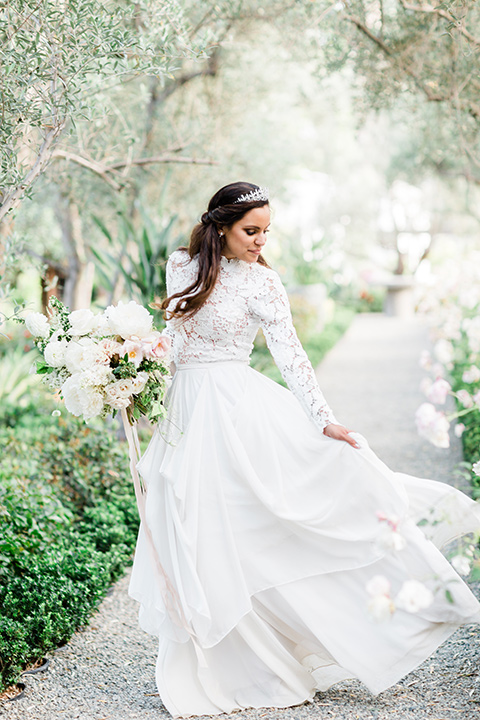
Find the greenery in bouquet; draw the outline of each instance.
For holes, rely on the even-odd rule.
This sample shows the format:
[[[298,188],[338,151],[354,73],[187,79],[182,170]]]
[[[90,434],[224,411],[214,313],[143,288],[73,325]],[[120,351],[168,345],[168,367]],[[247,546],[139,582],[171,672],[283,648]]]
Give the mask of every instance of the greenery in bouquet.
[[[42,375],[50,388],[60,393],[69,412],[87,421],[99,416],[103,417],[124,409],[132,424],[143,415],[153,422],[164,417],[163,400],[169,380],[168,355],[171,340],[168,336],[153,329],[153,319],[147,309],[133,301],[110,306],[100,313],[95,314],[89,309],[70,311],[57,297],[51,297],[47,315],[36,312],[29,313],[24,321],[43,357],[36,364],[36,372]]]

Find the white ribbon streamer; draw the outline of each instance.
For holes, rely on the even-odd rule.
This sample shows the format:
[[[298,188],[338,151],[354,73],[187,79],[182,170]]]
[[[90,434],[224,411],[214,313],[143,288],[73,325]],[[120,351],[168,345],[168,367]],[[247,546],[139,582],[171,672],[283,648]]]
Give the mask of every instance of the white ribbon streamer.
[[[162,565],[149,527],[146,518],[146,509],[145,505],[146,495],[146,487],[139,475],[137,467],[141,454],[140,447],[136,425],[131,425],[125,408],[121,410],[121,414],[124,430],[128,445],[129,451],[130,467],[135,493],[139,515],[158,575],[161,586],[162,596],[168,613],[173,622],[188,633],[194,645],[200,667],[208,667],[203,651],[188,624],[180,602],[178,594]]]

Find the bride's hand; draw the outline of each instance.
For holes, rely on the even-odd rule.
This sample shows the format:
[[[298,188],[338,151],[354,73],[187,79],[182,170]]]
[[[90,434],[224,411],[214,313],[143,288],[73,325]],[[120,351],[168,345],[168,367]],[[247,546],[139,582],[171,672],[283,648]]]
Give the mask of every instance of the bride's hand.
[[[360,446],[353,437],[352,438],[349,434],[351,431],[341,425],[333,424],[329,424],[324,428],[323,433],[327,436],[334,439],[344,441],[356,448],[360,448]]]

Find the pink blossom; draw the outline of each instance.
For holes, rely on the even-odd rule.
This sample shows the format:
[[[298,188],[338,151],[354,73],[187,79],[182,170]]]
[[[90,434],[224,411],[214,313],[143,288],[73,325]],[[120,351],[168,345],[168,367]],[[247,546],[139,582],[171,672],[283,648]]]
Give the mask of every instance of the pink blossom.
[[[471,384],[480,381],[480,370],[476,365],[471,365],[470,368],[464,371],[462,377],[462,381],[468,384]]]
[[[119,354],[122,356],[127,354],[128,360],[138,367],[142,361],[144,357],[144,351],[143,342],[138,337],[132,336],[131,339],[125,340],[122,346]]]
[[[170,349],[171,343],[170,337],[155,331],[146,338],[143,339],[145,356],[154,359],[162,359],[166,357]]]
[[[104,338],[98,343],[98,347],[101,348],[104,354],[104,362],[109,363],[111,359],[114,355],[121,355],[123,345],[116,341],[108,338]]]
[[[432,404],[428,403],[423,403],[418,409],[415,416],[415,421],[419,435],[426,438],[434,445],[442,448],[446,448],[450,445],[448,432],[450,425],[444,413],[438,412]]]
[[[395,515],[388,515],[381,511],[377,511],[376,515],[380,522],[385,523],[385,526],[377,537],[376,544],[381,550],[390,551],[398,551],[404,549],[406,545],[405,539],[398,529],[400,521],[399,517]]]
[[[466,427],[463,423],[459,423],[455,426],[454,431],[456,437],[461,437],[463,434],[466,428]]]
[[[480,409],[480,390],[473,395],[473,401]]]
[[[426,393],[427,398],[433,403],[440,404],[444,404],[446,400],[447,396],[451,391],[451,387],[449,383],[442,378],[437,378]]]
[[[462,389],[462,390],[457,391],[456,396],[462,405],[466,408],[470,408],[474,405],[472,398],[468,392],[467,390]]]

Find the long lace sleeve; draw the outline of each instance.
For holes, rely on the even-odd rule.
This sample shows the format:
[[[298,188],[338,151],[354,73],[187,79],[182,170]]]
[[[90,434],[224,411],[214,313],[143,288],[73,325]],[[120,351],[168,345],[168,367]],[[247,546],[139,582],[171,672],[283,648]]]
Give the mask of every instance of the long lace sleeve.
[[[166,271],[166,285],[167,297],[180,291],[193,281],[193,277],[191,270],[187,267],[190,259],[187,252],[181,251],[175,251],[170,256],[167,262]],[[176,334],[173,321],[166,319],[166,326],[162,333],[170,338],[171,344],[170,357],[175,358],[175,340]],[[177,302],[174,299],[173,303]]]
[[[328,424],[337,422],[320,389],[311,363],[297,336],[293,323],[287,294],[277,273],[262,268],[258,284],[250,298],[250,310],[259,320],[265,336],[268,347],[285,381],[304,409],[319,429],[323,430]]]

